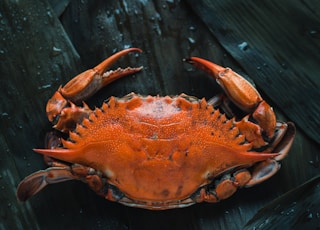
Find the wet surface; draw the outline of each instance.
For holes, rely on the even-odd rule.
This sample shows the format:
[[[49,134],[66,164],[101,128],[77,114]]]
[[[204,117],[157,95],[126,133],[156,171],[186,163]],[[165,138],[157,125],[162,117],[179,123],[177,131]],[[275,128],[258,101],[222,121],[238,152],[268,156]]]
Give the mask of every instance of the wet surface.
[[[0,28],[2,33],[0,41],[0,92],[1,96],[0,111],[0,150],[0,200],[3,205],[0,210],[0,229],[17,229],[21,228],[44,229],[70,228],[99,229],[213,229],[236,229],[245,225],[258,210],[280,195],[298,186],[319,173],[318,160],[318,145],[298,129],[296,140],[288,157],[282,161],[282,168],[276,176],[256,187],[240,190],[231,198],[217,204],[200,204],[188,208],[158,212],[126,207],[120,204],[109,202],[97,196],[84,184],[75,181],[52,185],[24,204],[18,203],[15,196],[16,187],[20,180],[32,172],[45,168],[42,158],[31,149],[43,147],[44,134],[52,129],[45,115],[45,104],[58,87],[83,70],[91,68],[114,52],[129,47],[139,47],[145,51],[141,54],[129,56],[120,60],[115,67],[138,66],[144,65],[144,69],[141,73],[118,80],[107,87],[88,102],[90,106],[99,105],[107,98],[113,95],[121,97],[133,91],[141,94],[162,95],[175,95],[183,92],[194,96],[210,98],[221,91],[214,80],[181,60],[187,56],[199,56],[209,59],[223,66],[230,66],[236,71],[247,76],[243,70],[259,71],[256,65],[253,69],[247,62],[235,62],[240,56],[234,55],[235,59],[220,44],[213,33],[192,10],[194,6],[178,1],[140,1],[108,1],[108,5],[102,1],[64,1],[59,5],[52,7],[45,1],[30,2],[2,1],[0,5]],[[281,49],[273,51],[273,57],[281,64],[282,71],[291,68],[290,62],[284,58]],[[236,49],[242,52],[249,51],[253,44],[246,39],[238,39],[235,44]],[[301,34],[317,39],[317,25],[309,22]],[[277,98],[269,99],[265,91],[264,96],[273,107],[281,120],[289,120],[285,116],[280,115]],[[317,212],[305,210],[304,220],[317,220]],[[299,106],[301,110],[307,111],[302,96],[295,106]],[[221,26],[218,33],[225,34],[230,33],[230,28]],[[267,58],[259,67],[271,66]],[[285,90],[290,90],[290,85],[282,90],[282,95],[286,94]],[[260,46],[265,48],[265,42],[261,41]],[[270,77],[268,81],[276,81]]]

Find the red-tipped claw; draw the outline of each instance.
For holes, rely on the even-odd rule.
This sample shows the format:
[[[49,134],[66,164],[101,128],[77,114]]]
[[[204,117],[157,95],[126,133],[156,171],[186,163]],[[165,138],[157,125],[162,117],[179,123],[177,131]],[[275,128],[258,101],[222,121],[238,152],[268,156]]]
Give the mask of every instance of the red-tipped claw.
[[[59,88],[48,102],[46,108],[48,118],[51,122],[58,118],[60,123],[56,128],[62,131],[68,131],[79,118],[87,117],[90,112],[87,108],[79,108],[72,105],[71,103],[78,103],[88,98],[94,94],[99,90],[113,81],[127,75],[133,74],[141,70],[143,67],[133,68],[129,67],[124,69],[119,68],[115,70],[108,71],[109,67],[113,64],[120,58],[131,52],[142,52],[142,50],[138,48],[130,48],[118,52],[109,57],[92,69],[90,69],[78,75],[72,79],[64,86]],[[68,119],[64,119],[65,115],[70,114],[77,114],[75,118],[68,116]]]
[[[225,68],[218,65],[207,60],[201,58],[195,57],[190,57],[192,58],[186,59],[186,61],[209,74],[211,76],[215,78],[217,82],[222,88],[230,100],[241,109],[246,112],[252,113],[252,117],[256,120],[259,125],[257,128],[258,130],[261,126],[263,132],[270,138],[274,135],[276,124],[276,118],[274,113],[272,109],[262,98],[257,90],[253,86],[253,85],[240,75],[229,68]],[[251,132],[252,128],[246,128],[253,125],[249,122],[249,123],[241,122],[242,132]],[[260,139],[256,144],[260,146],[263,145],[264,141]],[[257,135],[260,136],[260,133]]]
[[[92,69],[90,69],[80,74],[69,81],[64,87],[60,88],[60,91],[63,96],[69,100],[75,102],[75,103],[83,101],[91,96],[103,87],[115,80],[116,80],[124,76],[132,74],[140,71],[143,67],[133,68],[119,69],[112,71],[107,71],[109,67],[113,64],[120,58],[131,52],[142,52],[142,50],[138,48],[130,48],[118,52],[109,57]]]
[[[262,101],[262,98],[256,89],[245,79],[240,75],[233,71],[229,68],[225,68],[209,61],[201,58],[196,57],[192,57],[186,60],[186,61],[198,68],[204,71],[215,78],[217,82],[223,89],[231,101],[244,111],[248,112],[252,112],[252,111],[258,104],[258,103]]]

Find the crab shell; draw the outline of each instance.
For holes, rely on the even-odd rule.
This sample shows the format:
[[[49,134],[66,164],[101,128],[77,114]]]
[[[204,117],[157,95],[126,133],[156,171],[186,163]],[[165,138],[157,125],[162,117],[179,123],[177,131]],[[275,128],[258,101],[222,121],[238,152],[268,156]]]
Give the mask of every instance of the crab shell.
[[[204,100],[200,100],[186,95],[182,95],[174,97],[154,97],[150,96],[144,97],[132,93],[123,98],[118,99],[113,97],[99,109],[95,109],[88,119],[84,119],[82,124],[78,124],[74,132],[70,132],[70,140],[62,142],[65,149],[44,149],[35,151],[63,161],[79,164],[93,168],[101,172],[108,182],[118,188],[127,198],[136,201],[151,203],[168,203],[185,199],[191,196],[200,188],[210,183],[218,176],[227,171],[248,167],[255,163],[277,156],[278,154],[255,152],[250,151],[253,145],[246,142],[245,138],[233,124],[233,120],[228,120],[225,115],[216,110]]]

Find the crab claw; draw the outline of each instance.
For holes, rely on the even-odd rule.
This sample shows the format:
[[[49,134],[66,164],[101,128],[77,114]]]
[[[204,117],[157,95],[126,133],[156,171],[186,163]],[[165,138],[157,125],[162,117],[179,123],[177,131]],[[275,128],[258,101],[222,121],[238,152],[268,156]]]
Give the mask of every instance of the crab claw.
[[[201,58],[196,57],[192,57],[185,60],[196,67],[204,71],[215,78],[217,82],[222,88],[230,100],[237,106],[244,111],[252,114],[252,116],[257,122],[262,129],[270,139],[273,137],[276,126],[276,118],[274,113],[270,105],[265,102],[259,93],[254,87],[253,85],[240,75],[229,68],[225,68],[209,61]],[[244,130],[246,131],[248,124],[245,124]]]
[[[134,68],[129,67],[124,69],[119,68],[115,70],[111,71],[107,71],[110,66],[120,58],[125,55],[131,52],[142,52],[142,50],[138,48],[130,48],[118,52],[106,59],[98,65],[92,69],[90,69],[78,75],[72,79],[64,86],[59,88],[58,90],[47,103],[46,111],[49,120],[53,121],[56,116],[60,114],[62,110],[66,107],[69,101],[76,103],[78,103],[90,97],[99,90],[113,81],[118,79],[124,76],[136,73],[142,69],[142,67]]]
[[[225,68],[209,61],[201,58],[195,57],[190,57],[192,58],[186,59],[186,61],[198,68],[204,71],[215,78],[217,82],[223,89],[231,101],[244,111],[248,112],[252,112],[252,111],[263,99],[255,88],[245,79],[240,75],[233,71],[229,68]]]
[[[110,71],[106,72],[111,65],[115,62],[121,57],[131,52],[142,52],[142,50],[138,48],[129,48],[116,53],[105,60],[92,69],[90,69],[80,74],[68,82],[65,86],[60,89],[61,94],[66,98],[76,103],[86,99],[91,96],[95,93],[100,89],[113,81],[122,77],[129,74],[132,74],[141,70],[141,67],[137,68],[131,68],[129,67],[125,69],[120,68],[114,71]]]

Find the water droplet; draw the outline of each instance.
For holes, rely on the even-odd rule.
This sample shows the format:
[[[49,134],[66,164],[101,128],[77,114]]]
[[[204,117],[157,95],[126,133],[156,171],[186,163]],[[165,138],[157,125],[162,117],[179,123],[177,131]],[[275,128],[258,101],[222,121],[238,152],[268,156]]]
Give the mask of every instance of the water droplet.
[[[155,21],[155,17],[151,16],[153,17],[151,17],[148,19],[152,22]]]
[[[185,70],[188,72],[195,72],[195,69],[191,67],[190,67]]]
[[[58,48],[54,46],[53,45],[52,51],[52,55],[55,56],[56,56],[62,53],[62,49]]]
[[[190,37],[188,37],[188,40],[190,44],[195,44],[196,43],[195,39],[194,39]]]
[[[243,42],[239,44],[238,47],[240,50],[244,51],[248,49],[249,47],[248,43],[247,42]]]
[[[310,29],[312,30],[309,30],[309,35],[314,38],[320,38],[320,34],[319,30],[314,29]]]
[[[313,167],[318,168],[320,167],[320,160],[318,156],[317,154],[315,160],[310,160],[309,162]]]
[[[158,24],[156,24],[153,26],[153,30],[160,36],[162,35],[162,32]]]
[[[307,216],[307,219],[310,220],[313,218],[313,214],[311,213],[310,212]]]
[[[47,15],[49,18],[53,18],[53,15],[52,15],[51,11],[47,11]]]
[[[287,216],[292,214],[296,211],[294,209],[290,209],[286,214]]]
[[[194,26],[190,26],[189,29],[191,31],[196,31],[196,27]]]
[[[48,84],[44,85],[38,87],[39,90],[44,89],[50,88],[52,85],[51,84]]]

